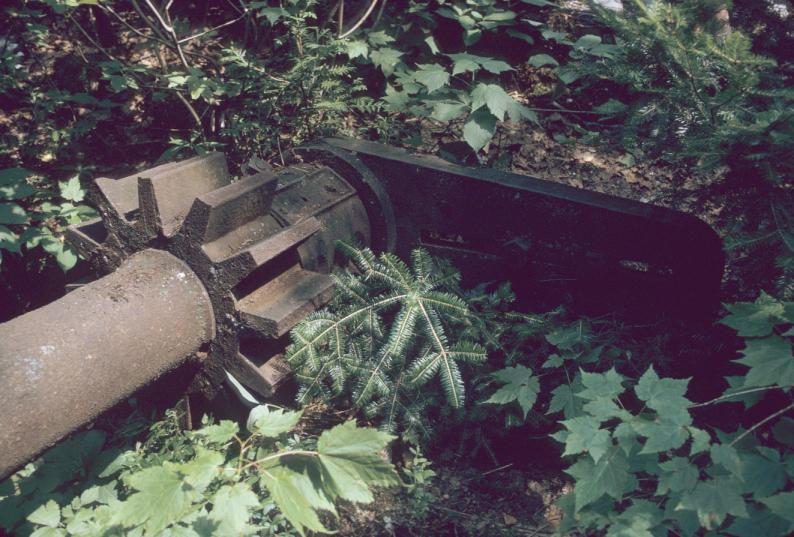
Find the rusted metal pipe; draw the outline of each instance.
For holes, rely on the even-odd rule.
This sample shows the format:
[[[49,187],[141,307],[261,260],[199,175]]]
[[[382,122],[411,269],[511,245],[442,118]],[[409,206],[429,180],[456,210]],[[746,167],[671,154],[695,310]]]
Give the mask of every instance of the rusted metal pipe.
[[[215,324],[210,300],[202,283],[184,262],[164,251],[148,249],[130,256],[114,273],[83,287],[48,305],[0,325],[0,480],[71,432],[83,426],[141,387],[178,365],[212,339]]]

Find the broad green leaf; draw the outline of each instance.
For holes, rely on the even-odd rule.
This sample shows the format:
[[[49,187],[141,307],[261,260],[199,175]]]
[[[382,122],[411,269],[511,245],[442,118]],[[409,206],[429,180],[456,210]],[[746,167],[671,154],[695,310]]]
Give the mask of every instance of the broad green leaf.
[[[19,253],[21,245],[20,236],[13,232],[8,228],[6,226],[0,225],[0,249],[4,249],[12,252]]]
[[[675,413],[661,415],[652,421],[648,420],[638,421],[632,424],[637,433],[646,437],[646,441],[640,453],[647,454],[656,453],[678,448],[682,446],[689,436],[687,426],[691,425],[692,420],[687,411],[683,410]]]
[[[478,61],[484,70],[494,74],[500,74],[507,71],[512,70],[512,67],[507,63],[503,61],[491,58],[485,57],[478,57]]]
[[[545,339],[551,344],[561,350],[572,350],[577,345],[585,345],[589,341],[591,333],[588,323],[582,321],[578,321],[567,326],[559,328],[545,335]]]
[[[571,418],[580,414],[582,407],[582,401],[575,396],[574,392],[581,389],[580,378],[577,374],[576,379],[572,385],[564,384],[560,385],[552,391],[552,398],[549,404],[548,413],[552,413],[562,411],[566,418]]]
[[[535,42],[533,37],[525,33],[524,33],[510,28],[506,30],[507,35],[514,38],[519,39],[531,45]]]
[[[498,74],[513,69],[506,62],[487,57],[473,55],[465,53],[447,55],[453,60],[453,76],[465,72],[474,72],[482,68],[494,74]]]
[[[736,395],[725,400],[727,402],[738,403],[742,403],[745,409],[749,409],[760,401],[765,394],[762,392],[757,392],[745,393],[741,395]],[[723,377],[729,386],[722,395],[727,396],[736,393],[747,391],[745,384],[745,376],[737,376],[729,376]]]
[[[366,42],[359,40],[353,40],[349,41],[345,44],[346,52],[351,59],[358,57],[367,58],[369,53],[369,47]]]
[[[582,382],[585,388],[576,394],[577,397],[588,400],[595,400],[601,398],[613,399],[618,397],[624,390],[622,385],[623,377],[612,368],[604,374],[595,373],[581,372],[581,376]]]
[[[613,418],[619,418],[622,420],[627,420],[631,418],[631,414],[624,409],[618,406],[614,399],[599,398],[598,399],[587,401],[583,406],[583,410],[594,418],[601,422],[609,420]]]
[[[0,202],[0,224],[25,224],[28,220],[28,216],[25,210],[20,206],[13,203],[6,203]]]
[[[488,84],[480,83],[474,89],[471,94],[472,102],[471,110],[474,111],[485,105],[497,119],[501,121],[504,120],[504,116],[515,103],[512,97],[507,94],[501,86],[494,84]]]
[[[259,506],[259,498],[251,490],[248,484],[241,482],[232,485],[225,485],[216,492],[212,500],[213,506],[208,518],[218,524],[216,535],[244,535],[248,533],[250,514],[250,510]]]
[[[600,429],[600,423],[595,419],[588,417],[576,417],[569,420],[560,421],[568,430],[568,434],[565,440],[566,447],[563,456],[574,455],[579,453],[588,452],[592,457],[594,462],[598,463],[600,458],[613,446],[612,439],[609,431],[605,429]]]
[[[368,41],[372,44],[378,46],[386,45],[395,41],[395,38],[390,35],[384,31],[378,31],[376,32],[368,32],[367,37]]]
[[[50,527],[43,527],[38,529],[31,533],[29,537],[65,537],[67,534],[63,529]]]
[[[525,420],[529,411],[532,407],[540,390],[540,386],[538,380],[533,374],[532,370],[522,365],[512,367],[507,367],[492,374],[492,376],[505,384],[484,402],[503,405],[515,401],[517,401],[523,412]]]
[[[757,507],[753,504],[749,504],[747,508],[748,513],[748,517],[739,517],[734,519],[731,525],[724,530],[727,534],[739,537],[758,537],[762,536],[767,537],[788,535],[793,530],[791,523],[773,513],[768,508]]]
[[[209,425],[195,431],[193,434],[204,438],[209,444],[225,444],[233,439],[235,435],[239,432],[239,427],[236,422],[229,420],[222,420],[217,424]]]
[[[317,447],[320,460],[326,473],[326,481],[333,484],[334,494],[350,501],[367,503],[373,501],[369,486],[392,486],[400,483],[393,466],[379,454],[394,437],[384,432],[369,428],[358,428],[352,420],[322,433],[318,440]]]
[[[702,526],[708,529],[713,529],[720,526],[728,515],[739,517],[744,517],[748,516],[744,500],[735,482],[723,479],[712,479],[698,482],[693,491],[683,494],[675,510],[688,510],[695,511]]]
[[[459,102],[439,102],[434,105],[432,117],[440,121],[449,121],[457,118],[465,114],[468,110],[468,106]]]
[[[559,65],[556,59],[551,56],[547,54],[537,54],[530,57],[528,61],[529,64],[535,67],[542,67],[548,65],[555,66]]]
[[[666,494],[670,491],[677,492],[688,492],[692,490],[699,480],[699,471],[696,465],[691,464],[688,458],[682,457],[674,457],[668,461],[662,462],[658,465],[662,471],[659,477],[656,491],[656,495],[660,496]]]
[[[301,418],[303,411],[285,411],[282,409],[271,410],[269,405],[259,405],[251,410],[249,414],[246,427],[252,434],[256,434],[271,438],[275,438],[293,429]]]
[[[741,461],[741,475],[743,488],[743,492],[753,494],[755,498],[762,498],[770,496],[774,494],[783,488],[787,482],[785,465],[778,460],[771,460],[764,456],[752,454],[742,454]]]
[[[27,177],[31,174],[30,170],[23,168],[16,167],[14,168],[7,168],[0,171],[0,187],[2,187],[15,184],[24,183]]]
[[[374,65],[380,68],[384,75],[388,77],[393,74],[397,64],[398,64],[403,53],[395,49],[384,47],[370,52],[370,58]]]
[[[126,480],[129,486],[136,491],[127,500],[116,505],[114,509],[113,522],[129,527],[144,525],[147,533],[154,535],[185,516],[192,506],[201,496],[167,463],[163,466],[150,467],[128,476]]]
[[[712,462],[721,466],[727,470],[734,476],[741,480],[743,471],[742,461],[736,449],[727,444],[713,444],[711,447],[710,454]]]
[[[618,114],[624,112],[628,107],[623,103],[615,99],[608,99],[607,101],[593,108],[594,111],[603,114]],[[621,161],[621,162],[630,167],[634,165],[635,159],[631,153],[627,153]]]
[[[492,114],[483,108],[474,111],[470,116],[463,127],[463,138],[474,151],[478,151],[484,147],[493,137],[497,118]]]
[[[635,388],[635,393],[640,400],[645,401],[648,407],[662,414],[669,412],[674,412],[685,407],[690,403],[684,396],[687,390],[689,379],[672,379],[670,378],[660,379],[651,365],[640,378]]]
[[[661,523],[664,516],[663,511],[652,502],[645,500],[633,500],[631,505],[626,509],[613,521],[607,532],[607,537],[656,537],[652,531]]]
[[[424,40],[433,55],[441,53],[440,52],[440,51],[433,35],[428,35]]]
[[[417,64],[418,69],[412,74],[416,81],[427,87],[429,94],[447,85],[449,82],[450,75],[443,66],[436,64]]]
[[[61,269],[65,272],[72,268],[76,265],[78,258],[76,250],[69,244],[62,243],[60,249],[55,254],[55,259]]]
[[[39,507],[29,515],[28,514],[27,520],[33,523],[55,528],[59,525],[61,518],[60,508],[54,500],[50,500]]]
[[[196,456],[190,461],[176,465],[176,469],[184,476],[184,481],[190,485],[196,491],[200,493],[204,491],[215,478],[219,476],[219,467],[225,462],[225,457],[220,452],[214,451],[201,447],[196,447]]]
[[[762,291],[755,303],[743,302],[724,305],[730,314],[718,322],[735,329],[740,337],[758,337],[770,335],[774,326],[785,321],[785,307],[781,302]]]
[[[691,434],[692,442],[690,448],[690,457],[709,450],[709,447],[711,443],[711,436],[705,431],[691,426],[686,429]]]
[[[66,181],[59,182],[59,188],[61,197],[69,201],[78,202],[83,200],[85,196],[85,192],[82,187],[78,176],[76,175]]]
[[[786,386],[794,386],[794,356],[792,356],[792,344],[790,340],[776,335],[761,339],[752,339],[746,340],[746,347],[741,352],[745,357],[734,361],[750,367],[745,379],[744,387],[756,387],[773,385]]]
[[[794,419],[783,416],[771,430],[776,440],[790,447],[794,447]]]
[[[596,501],[604,495],[608,495],[616,500],[620,501],[627,489],[632,485],[633,480],[628,472],[629,466],[627,459],[616,445],[595,464],[588,458],[581,458],[572,466],[564,471],[576,479],[574,492],[575,496],[575,507],[577,512],[586,506]]]
[[[321,492],[317,490],[307,474],[298,473],[286,467],[273,467],[262,473],[261,479],[267,488],[273,500],[284,515],[301,535],[305,535],[305,529],[317,532],[330,533],[320,521],[315,509],[324,509],[336,513],[333,505]]]
[[[791,524],[794,524],[794,492],[785,492],[766,498],[759,500],[769,508],[771,512],[787,521]]]

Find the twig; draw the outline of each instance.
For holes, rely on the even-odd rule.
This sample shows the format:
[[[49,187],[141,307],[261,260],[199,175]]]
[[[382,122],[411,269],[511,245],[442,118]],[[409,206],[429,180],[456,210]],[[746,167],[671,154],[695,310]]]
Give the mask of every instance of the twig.
[[[790,410],[794,409],[794,403],[791,404],[776,412],[768,416],[751,427],[732,441],[728,446],[733,446],[745,437],[766,423],[775,418],[785,413]]]
[[[177,41],[181,44],[202,36],[217,30],[235,23],[243,19],[247,15],[247,11],[235,19],[226,22],[207,30],[179,40]]]
[[[792,387],[790,386],[779,386],[770,386],[745,390],[721,396],[705,402],[689,405],[688,408],[693,408],[705,406],[713,404],[736,397],[752,393],[777,389],[787,389]]]
[[[509,468],[513,466],[513,462],[508,464],[504,465],[494,469],[488,471],[481,474],[481,477],[483,477],[500,471]]]
[[[352,28],[342,34],[338,35],[341,40],[347,37],[357,30],[365,21],[370,15],[374,9],[378,2],[378,0],[372,0],[370,4],[365,12],[358,21],[354,24]],[[341,25],[340,27],[340,33],[342,30]]]

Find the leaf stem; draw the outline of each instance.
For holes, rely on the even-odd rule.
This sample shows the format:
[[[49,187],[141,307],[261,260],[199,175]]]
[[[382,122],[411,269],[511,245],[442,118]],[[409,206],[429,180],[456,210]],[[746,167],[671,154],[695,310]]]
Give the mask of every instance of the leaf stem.
[[[689,405],[688,408],[694,408],[706,406],[717,403],[747,394],[777,389],[787,389],[793,386],[785,386],[773,385],[775,386],[770,386],[745,390],[740,391],[725,395],[716,398],[705,402]]]
[[[790,410],[794,409],[794,403],[792,403],[787,406],[772,414],[763,419],[751,427],[746,431],[734,439],[728,446],[733,446],[745,437],[766,423]]]

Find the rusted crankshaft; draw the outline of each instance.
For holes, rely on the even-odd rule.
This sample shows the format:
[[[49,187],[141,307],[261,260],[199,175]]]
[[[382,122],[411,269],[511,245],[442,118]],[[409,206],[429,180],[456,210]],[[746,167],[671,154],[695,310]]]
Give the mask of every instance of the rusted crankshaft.
[[[215,153],[157,167],[120,179],[96,179],[96,199],[102,218],[69,228],[68,239],[98,270],[111,273],[49,305],[0,326],[0,478],[192,355],[202,366],[188,391],[211,394],[228,372],[261,397],[269,398],[287,372],[279,357],[288,331],[302,318],[331,298],[335,240],[342,239],[404,254],[418,244],[454,260],[473,281],[511,280],[523,301],[542,307],[564,301],[583,311],[650,311],[707,316],[717,303],[723,261],[718,238],[709,227],[690,215],[530,178],[493,171],[462,168],[432,157],[418,157],[377,144],[347,140],[329,140],[297,150],[303,162],[274,173],[264,170],[231,182],[223,154]]]

